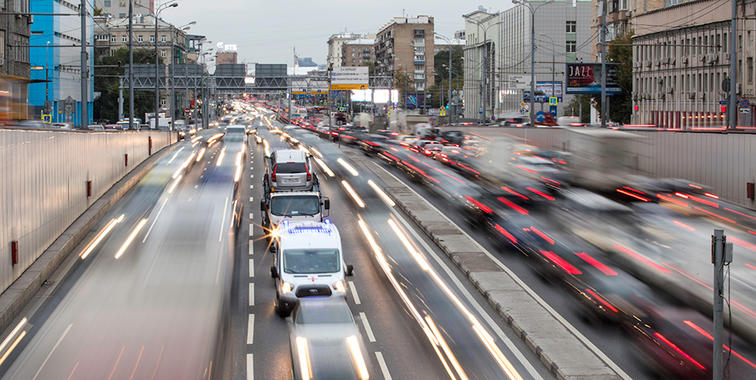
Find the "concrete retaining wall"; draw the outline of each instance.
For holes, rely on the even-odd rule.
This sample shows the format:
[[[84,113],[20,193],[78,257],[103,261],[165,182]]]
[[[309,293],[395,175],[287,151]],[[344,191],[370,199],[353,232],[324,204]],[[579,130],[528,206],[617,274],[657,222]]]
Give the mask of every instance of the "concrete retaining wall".
[[[169,132],[161,131],[90,132],[0,129],[0,221],[0,290],[4,291],[91,205],[118,181],[149,156],[150,148],[153,154],[169,144],[175,139]],[[11,245],[13,241],[18,242],[18,264],[12,265]],[[91,193],[87,195],[87,181],[91,181]]]
[[[746,198],[746,182],[756,182],[756,134],[732,133],[676,132],[654,131],[631,131],[645,137],[631,144],[630,149],[633,154],[629,166],[640,174],[661,178],[682,178],[710,186],[714,193],[729,201],[756,210],[756,201]],[[489,128],[478,132],[487,136],[495,135],[499,136],[506,135],[526,138],[531,144],[542,147],[569,151],[568,132],[562,129]]]

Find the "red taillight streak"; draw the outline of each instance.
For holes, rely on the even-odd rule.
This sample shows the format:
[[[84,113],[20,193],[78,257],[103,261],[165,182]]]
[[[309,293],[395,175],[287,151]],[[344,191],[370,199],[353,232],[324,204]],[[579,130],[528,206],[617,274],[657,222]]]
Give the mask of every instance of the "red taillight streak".
[[[683,223],[676,220],[671,221],[676,225],[690,231],[695,231],[697,230],[693,227]]]
[[[555,241],[543,232],[537,229],[536,227],[532,226],[530,227],[531,231],[535,233],[548,242],[553,245],[555,242]]]
[[[687,199],[690,197],[687,195],[679,192],[675,192],[677,193],[673,193],[677,196],[681,198]]]
[[[649,202],[650,200],[644,197],[642,197],[634,193],[629,192],[621,189],[616,189],[616,191],[620,193],[631,197],[645,202]]]
[[[519,169],[532,173],[537,173],[536,171],[528,168],[526,168],[522,166],[518,166]]]
[[[477,171],[471,168],[460,163],[457,163],[457,165],[461,167],[474,173],[479,175],[480,173]]]
[[[529,198],[509,188],[505,186],[501,186],[501,189],[504,190],[525,200],[529,200]]]
[[[665,337],[657,332],[655,332],[654,335],[656,338],[662,341],[679,354],[686,358],[689,361],[702,370],[707,369],[703,365],[698,362],[689,355],[679,348]]]
[[[575,252],[576,255],[582,259],[596,268],[603,273],[608,276],[616,276],[619,274],[611,268],[602,263],[591,256],[584,252]]]
[[[692,195],[688,195],[689,198],[697,202],[708,205],[708,206],[717,208],[720,206],[719,205],[715,203],[702,198],[699,198]]]
[[[614,248],[650,266],[663,273],[672,273],[669,269],[664,267],[649,259],[629,249],[618,244],[614,244]]]
[[[734,306],[750,316],[751,318],[756,319],[756,312],[755,312],[747,307],[738,302],[734,300],[731,300],[731,302]]]
[[[698,190],[702,189],[702,187],[697,185],[691,184],[688,185],[691,187],[696,189],[700,189]]]
[[[528,215],[529,213],[527,210],[515,204],[507,199],[502,197],[498,197],[497,199],[501,202],[518,212],[524,215]]]
[[[706,196],[714,199],[719,199],[719,196],[715,195],[716,194],[708,193],[708,192],[703,194]]]
[[[542,192],[531,187],[526,187],[526,189],[532,192],[537,194],[546,199],[551,201],[555,200],[555,198],[549,195]]]
[[[683,323],[695,330],[705,337],[712,341],[714,340],[712,335],[702,328],[691,321],[687,320],[684,320]],[[755,364],[733,350],[725,344],[722,346],[728,351],[748,364],[756,369],[756,364]]]
[[[494,228],[508,239],[513,243],[515,244],[517,243],[517,239],[510,233],[505,229],[499,225],[497,223]]]
[[[538,251],[552,262],[564,270],[568,273],[574,275],[579,275],[583,273],[580,270],[559,256],[554,253],[555,252],[549,251],[540,250]]]
[[[476,200],[470,196],[466,196],[465,198],[469,201],[476,205],[480,210],[488,214],[492,214],[492,209]]]
[[[432,180],[437,183],[440,183],[440,181],[429,175],[420,169],[406,161],[400,161],[404,164],[411,168],[412,168],[427,178]]]
[[[736,223],[734,220],[727,218],[721,216],[709,211],[701,209],[702,208],[696,207],[694,206],[693,208],[697,210],[705,213],[723,220],[731,223],[736,224]]]
[[[756,270],[756,266],[749,264],[745,264],[745,266],[751,269]]]
[[[542,176],[541,175],[541,179],[545,180],[558,186],[559,186],[563,185],[559,182],[555,180]]]
[[[629,186],[623,186],[623,188],[634,192],[643,195],[647,195],[642,191],[638,190]]]
[[[467,184],[466,182],[452,175],[447,173],[443,170],[439,169],[429,165],[426,162],[426,166],[430,167],[435,170],[440,172],[446,176],[457,181],[458,182],[462,184]]]
[[[686,203],[670,197],[668,197],[662,194],[657,194],[658,198],[683,207],[688,207],[690,206]]]
[[[756,231],[748,230],[748,233],[755,235],[756,235]]]
[[[480,135],[473,132],[470,132],[470,134],[474,135],[487,140],[489,141],[493,141],[493,139],[491,139],[491,138]]]
[[[595,292],[588,288],[584,289],[592,296],[598,300],[606,307],[615,313],[619,311],[604,299],[597,294]]]
[[[742,240],[737,238],[733,236],[728,236],[728,240],[729,240],[736,244],[740,246],[756,252],[756,245],[753,244]]]
[[[398,158],[390,154],[391,153],[384,152],[383,154],[388,157],[394,160],[395,161],[401,161]]]
[[[725,208],[725,210],[732,212],[737,214],[748,218],[754,220],[756,220],[756,217],[751,216],[737,211],[729,208]],[[750,230],[749,232],[751,232]]]

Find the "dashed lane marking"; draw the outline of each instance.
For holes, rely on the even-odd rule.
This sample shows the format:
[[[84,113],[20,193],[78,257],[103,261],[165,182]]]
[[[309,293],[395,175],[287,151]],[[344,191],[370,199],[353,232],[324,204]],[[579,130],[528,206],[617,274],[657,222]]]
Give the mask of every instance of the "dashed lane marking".
[[[368,321],[367,318],[366,314],[364,312],[360,312],[360,318],[362,322],[367,335],[368,339],[371,343],[376,341],[375,337]]]
[[[383,376],[384,380],[392,380],[392,378],[389,372],[388,367],[381,352],[376,350],[375,354],[381,371]]]
[[[247,354],[246,359],[246,364],[247,380],[254,380],[254,367],[253,354],[249,353],[251,354]]]
[[[249,314],[248,321],[247,342],[247,344],[253,344],[254,330],[254,314]]]
[[[249,259],[249,277],[254,277],[254,259]]]
[[[352,294],[355,304],[359,305],[360,303],[361,305],[361,301],[356,290],[355,283],[354,285],[353,281],[348,281],[348,284]]]
[[[254,283],[249,283],[249,306],[254,306]]]

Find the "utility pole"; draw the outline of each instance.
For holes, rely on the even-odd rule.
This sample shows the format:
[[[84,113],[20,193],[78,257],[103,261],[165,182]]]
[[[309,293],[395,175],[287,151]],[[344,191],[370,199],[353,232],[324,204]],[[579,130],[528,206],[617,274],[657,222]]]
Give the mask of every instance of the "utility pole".
[[[129,67],[128,65],[129,73],[129,130],[134,129],[133,123],[134,117],[134,94],[133,61],[133,35],[132,31],[133,27],[133,0],[129,0],[129,16],[128,33]]]
[[[120,121],[123,117],[124,112],[123,108],[124,104],[123,92],[124,82],[124,77],[120,76],[122,77],[119,77],[119,87],[118,108],[118,117]]]
[[[88,60],[87,43],[87,31],[86,27],[87,21],[87,0],[81,0],[80,6],[81,24],[81,120],[80,129],[87,129],[88,119],[88,102],[89,80]]]
[[[448,69],[448,98],[447,100],[449,105],[451,105],[452,90],[452,46],[449,42],[449,46]],[[451,110],[451,106],[447,110],[449,123],[451,125],[452,117],[449,113]]]
[[[485,120],[486,98],[486,90],[487,82],[486,84],[487,64],[487,48],[486,33],[484,30],[484,39],[482,47],[482,54],[481,89],[481,120],[483,121]]]
[[[713,309],[714,338],[713,341],[713,371],[712,376],[713,380],[723,380],[723,303],[724,281],[724,266],[729,265],[732,261],[732,243],[727,243],[723,230],[719,229],[715,229],[712,237],[712,263],[714,264]]]
[[[155,56],[155,101],[154,116],[153,118],[155,123],[154,125],[154,129],[158,129],[158,121],[159,123],[158,115],[160,106],[159,77],[159,65],[158,42],[159,11],[155,11],[155,21],[154,40],[155,44],[154,48]]]
[[[174,73],[175,59],[174,40],[175,36],[173,32],[173,28],[171,28],[171,34],[169,43],[171,44],[170,51],[171,62],[170,65],[170,80],[171,84],[170,89],[170,123],[169,130],[172,131],[173,129],[175,118],[175,94]]]
[[[600,116],[601,124],[601,128],[607,128],[606,117],[607,102],[606,91],[606,28],[607,0],[602,0],[601,29],[601,111]]]
[[[737,0],[731,0],[731,17],[730,40],[730,66],[729,71],[730,88],[728,106],[729,129],[735,129],[737,122],[737,111],[736,107],[737,97],[737,45]]]
[[[329,126],[333,125],[332,121],[331,110],[331,70],[327,71],[328,79],[328,87],[327,98],[328,114]]]

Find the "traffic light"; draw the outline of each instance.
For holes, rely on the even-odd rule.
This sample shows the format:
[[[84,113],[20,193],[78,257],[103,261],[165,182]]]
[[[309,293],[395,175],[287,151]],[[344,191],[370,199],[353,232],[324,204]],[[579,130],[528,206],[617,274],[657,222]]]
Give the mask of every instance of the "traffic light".
[[[448,104],[444,107],[447,109],[449,109],[450,108]]]
[[[722,113],[726,113],[727,111],[727,106],[725,105],[720,105],[720,112]]]

